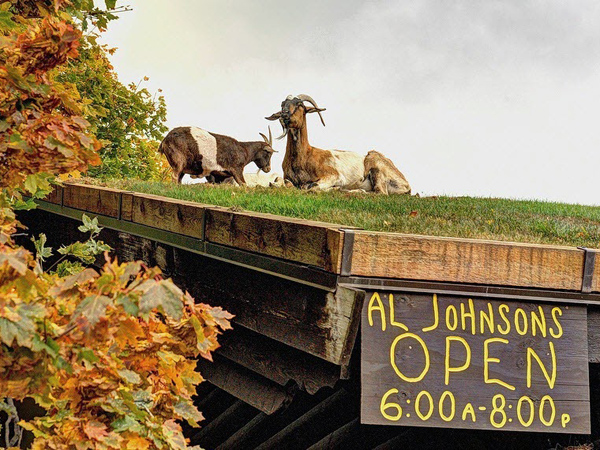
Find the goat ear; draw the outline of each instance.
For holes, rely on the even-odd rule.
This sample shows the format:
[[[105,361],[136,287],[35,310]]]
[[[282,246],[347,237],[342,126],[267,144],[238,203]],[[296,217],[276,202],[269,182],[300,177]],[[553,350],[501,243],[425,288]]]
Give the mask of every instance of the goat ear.
[[[265,117],[265,119],[270,120],[272,121],[277,120],[281,117],[281,111],[277,112],[268,117]]]

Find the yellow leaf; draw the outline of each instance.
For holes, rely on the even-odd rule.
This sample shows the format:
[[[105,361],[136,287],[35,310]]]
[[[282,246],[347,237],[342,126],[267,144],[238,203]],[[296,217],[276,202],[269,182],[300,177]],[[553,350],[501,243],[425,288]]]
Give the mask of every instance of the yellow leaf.
[[[131,450],[147,450],[150,446],[150,442],[144,438],[140,437],[134,437],[136,438],[128,439],[126,449]]]

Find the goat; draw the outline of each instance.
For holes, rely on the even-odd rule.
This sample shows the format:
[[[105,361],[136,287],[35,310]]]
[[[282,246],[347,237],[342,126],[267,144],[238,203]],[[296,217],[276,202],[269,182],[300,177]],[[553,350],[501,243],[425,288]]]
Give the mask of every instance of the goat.
[[[265,118],[269,120],[280,120],[284,133],[277,139],[281,139],[287,135],[286,151],[282,166],[285,180],[289,180],[295,187],[327,189],[335,187],[346,189],[360,189],[371,190],[369,179],[364,180],[364,156],[353,152],[338,150],[324,150],[311,146],[308,141],[306,114],[317,112],[323,125],[325,126],[321,113],[326,108],[319,108],[316,103],[310,96],[302,94],[294,97],[290,95],[282,102],[281,110]],[[303,102],[309,102],[312,106],[307,108]]]
[[[369,180],[372,187],[373,191],[386,194],[394,193],[401,194],[411,194],[411,188],[408,182],[404,176],[395,166],[392,161],[379,152],[373,150],[368,153],[364,160],[364,178]]]
[[[269,138],[259,132],[264,141],[240,142],[231,137],[212,133],[197,127],[177,127],[170,131],[159,146],[159,152],[165,155],[173,171],[174,178],[180,183],[185,173],[198,177],[212,177],[216,182],[220,182],[232,176],[239,185],[245,185],[243,170],[246,165],[253,162],[266,173],[270,171],[270,163],[273,152],[271,131],[269,127]]]

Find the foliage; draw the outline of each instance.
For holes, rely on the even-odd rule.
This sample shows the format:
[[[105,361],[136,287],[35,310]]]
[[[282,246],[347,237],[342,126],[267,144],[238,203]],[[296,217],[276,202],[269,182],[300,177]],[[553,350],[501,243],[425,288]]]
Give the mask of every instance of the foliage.
[[[154,96],[145,88],[140,88],[142,81],[147,81],[146,77],[137,85],[133,83],[126,86],[120,82],[108,58],[116,49],[110,49],[97,43],[95,36],[89,36],[82,41],[78,57],[56,71],[56,79],[62,82],[72,83],[84,99],[83,115],[91,124],[91,128],[103,146],[100,152],[102,164],[90,170],[89,175],[103,178],[110,177],[139,178],[145,180],[159,180],[168,167],[166,160],[158,152],[159,143],[166,131],[166,107],[163,95]]]
[[[112,187],[227,207],[242,208],[253,211],[354,226],[368,230],[444,236],[502,240],[507,241],[554,244],[600,248],[600,207],[527,200],[516,200],[493,198],[451,197],[440,196],[428,197],[362,194],[337,191],[321,192],[302,191],[295,188],[254,188],[204,184],[178,185],[130,180],[112,180],[101,184]],[[84,180],[93,184],[96,180]]]
[[[58,249],[62,259],[49,268],[55,272],[44,272],[42,265],[54,255],[43,234],[33,241],[37,256],[14,243],[13,236],[19,227],[14,210],[35,206],[23,194],[40,199],[50,190],[52,177],[86,170],[89,164],[99,164],[99,143],[84,116],[88,104],[72,86],[58,81],[48,73],[78,55],[82,29],[91,24],[102,29],[115,13],[98,9],[92,0],[0,0],[0,409],[8,414],[13,427],[5,430],[5,446],[19,446],[20,432],[13,425],[18,415],[13,401],[30,398],[46,409],[46,415],[20,424],[35,434],[35,449],[187,448],[178,419],[194,425],[202,418],[190,400],[201,377],[195,370],[195,357],[208,358],[218,344],[216,339],[221,330],[229,329],[230,313],[195,302],[155,268],[148,268],[140,262],[120,263],[108,255],[107,246],[98,239],[98,222],[85,216],[81,231],[90,233],[90,239]],[[86,268],[81,264],[90,262],[105,251],[102,271]],[[106,0],[107,9],[115,8],[115,0]]]

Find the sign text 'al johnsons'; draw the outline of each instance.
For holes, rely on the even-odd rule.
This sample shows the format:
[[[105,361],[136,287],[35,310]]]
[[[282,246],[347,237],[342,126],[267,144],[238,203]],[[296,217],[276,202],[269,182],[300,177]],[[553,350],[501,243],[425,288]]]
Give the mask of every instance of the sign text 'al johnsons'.
[[[362,317],[362,381],[361,423],[375,424],[572,433],[590,433],[590,413],[587,344],[587,309],[580,306],[477,299],[456,296],[428,294],[406,294],[379,291],[367,292]]]

